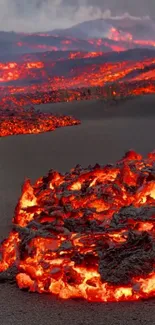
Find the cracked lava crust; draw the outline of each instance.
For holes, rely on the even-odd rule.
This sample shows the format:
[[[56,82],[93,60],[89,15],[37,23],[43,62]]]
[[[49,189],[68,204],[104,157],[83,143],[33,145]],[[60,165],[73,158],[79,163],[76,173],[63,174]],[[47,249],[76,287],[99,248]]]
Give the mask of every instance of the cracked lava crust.
[[[0,281],[9,281],[11,273],[20,288],[27,289],[31,291],[43,292],[55,294],[64,299],[73,298],[83,298],[89,301],[109,301],[136,300],[155,296],[155,168],[155,152],[151,153],[145,158],[133,151],[129,151],[123,158],[113,165],[99,166],[89,166],[85,169],[78,165],[68,173],[62,174],[52,170],[44,177],[39,178],[33,186],[28,179],[24,183],[21,196],[16,207],[11,234],[1,243]]]

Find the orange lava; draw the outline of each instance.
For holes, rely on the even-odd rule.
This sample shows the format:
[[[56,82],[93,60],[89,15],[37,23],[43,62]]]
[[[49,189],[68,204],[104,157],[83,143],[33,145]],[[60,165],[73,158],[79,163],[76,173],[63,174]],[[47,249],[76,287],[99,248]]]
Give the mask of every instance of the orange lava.
[[[19,63],[15,62],[3,63],[0,64],[0,83],[2,86],[0,93],[4,93],[4,89],[8,89],[8,92],[12,91],[12,93],[36,91],[39,84],[45,90],[49,89],[50,90],[67,89],[85,87],[93,87],[104,86],[108,83],[119,81],[127,80],[131,82],[137,80],[143,81],[147,80],[151,81],[155,80],[155,58],[147,59],[139,61],[130,61],[114,62],[94,64],[90,63],[80,67],[79,63],[76,67],[69,66],[66,74],[57,76],[55,71],[58,67],[59,62],[48,60],[43,62],[39,61],[30,61]],[[67,61],[64,61],[64,66],[70,64],[70,60],[75,59],[95,57],[102,55],[102,53],[95,52],[93,53],[83,53],[83,57],[79,51],[74,53],[70,53]],[[14,87],[11,83],[4,87],[4,83],[13,82],[18,81],[22,82],[23,86],[16,84]],[[59,60],[63,61],[61,58]]]
[[[13,222],[13,229],[9,236],[1,245],[2,258],[0,264],[0,270],[2,274],[14,265],[17,270],[16,280],[19,287],[32,291],[52,293],[64,299],[75,297],[87,299],[89,301],[100,301],[105,302],[109,301],[136,300],[155,296],[155,207],[155,153],[148,154],[147,158],[143,159],[141,155],[133,151],[129,151],[120,161],[113,165],[102,166],[96,165],[83,169],[79,164],[68,173],[64,174],[51,170],[47,176],[39,178],[33,186],[28,179],[24,183],[21,196],[16,207]]]
[[[5,105],[0,111],[0,137],[3,137],[11,135],[24,134],[36,134],[44,132],[52,131],[60,127],[76,125],[80,123],[80,121],[72,117],[68,116],[55,116],[49,113],[42,113],[38,111],[36,111],[32,108],[28,109],[24,109],[21,107],[17,106],[11,109],[10,108],[6,110],[6,109]]]
[[[155,47],[155,40],[151,39],[144,40],[142,39],[135,39],[131,33],[127,32],[120,31],[113,27],[111,27],[107,33],[106,38],[102,38],[82,39],[75,38],[69,35],[67,37],[63,37],[59,35],[44,33],[27,34],[28,38],[25,42],[25,34],[17,35],[20,39],[16,44],[17,47],[24,47],[32,49],[40,50],[53,51],[67,51],[73,49],[76,51],[88,49],[91,51],[104,51],[102,50],[111,51],[115,51],[119,52],[133,48],[142,47]],[[33,43],[32,41],[33,38]]]
[[[155,93],[155,81],[148,79],[143,81],[136,79],[132,82],[118,82],[108,86],[102,87],[103,86],[91,87],[80,87],[69,89],[58,89],[54,90],[47,84],[38,84],[34,86],[17,87],[10,86],[5,88],[1,87],[0,92],[0,104],[4,111],[10,109],[10,105],[12,107],[17,111],[26,105],[36,105],[48,103],[66,102],[86,100],[98,99],[102,99],[113,100],[121,98],[126,98],[131,96],[135,96],[143,94],[150,94]]]
[[[60,54],[60,58],[53,60],[43,62],[41,61],[36,61],[37,57],[37,55],[30,54],[28,55],[24,55],[23,57],[23,61],[25,62],[12,62],[0,63],[0,82],[6,82],[16,80],[24,80],[28,79],[29,80],[30,78],[34,80],[38,78],[43,78],[41,79],[45,80],[49,79],[51,71],[57,61],[63,61],[67,59],[73,60],[74,59],[91,58],[98,57],[103,55],[103,52],[69,52],[67,58],[63,59]],[[43,54],[43,59],[46,60],[46,53]]]

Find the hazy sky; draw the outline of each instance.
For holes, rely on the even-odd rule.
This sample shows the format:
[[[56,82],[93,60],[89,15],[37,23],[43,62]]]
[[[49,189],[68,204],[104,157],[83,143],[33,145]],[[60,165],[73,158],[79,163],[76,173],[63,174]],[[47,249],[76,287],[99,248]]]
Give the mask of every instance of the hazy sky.
[[[127,12],[131,15],[142,16],[146,15],[155,16],[155,0],[85,0],[0,0],[0,30],[10,30],[30,32],[50,30],[57,28],[64,28],[85,20],[100,18],[110,15],[122,15]]]

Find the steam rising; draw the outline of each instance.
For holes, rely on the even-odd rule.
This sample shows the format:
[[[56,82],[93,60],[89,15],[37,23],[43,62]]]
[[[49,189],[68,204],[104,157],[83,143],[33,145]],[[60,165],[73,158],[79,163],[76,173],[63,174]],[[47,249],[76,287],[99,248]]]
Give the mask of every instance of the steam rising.
[[[96,19],[101,18],[107,19],[108,18],[116,20],[119,19],[128,18],[134,20],[150,20],[149,16],[141,17],[135,17],[127,13],[119,15],[113,17],[110,10],[105,10],[99,6],[89,5],[90,1],[83,1],[79,0],[77,5],[73,5],[74,1],[71,2],[62,0],[0,0],[0,30],[10,31],[11,30],[18,32],[30,32],[45,31],[52,30],[56,28],[66,28],[78,23],[88,20]]]

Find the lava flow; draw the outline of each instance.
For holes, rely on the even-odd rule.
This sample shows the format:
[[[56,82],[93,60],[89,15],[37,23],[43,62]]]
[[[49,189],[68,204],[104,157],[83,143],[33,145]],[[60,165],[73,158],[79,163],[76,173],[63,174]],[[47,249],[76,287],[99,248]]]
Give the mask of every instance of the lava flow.
[[[26,50],[26,49],[38,51],[69,51],[67,50],[84,51],[86,50],[91,51],[115,51],[119,52],[127,50],[133,48],[143,47],[143,48],[147,47],[154,48],[155,46],[155,39],[149,39],[145,40],[136,38],[130,33],[121,31],[113,27],[111,27],[108,32],[106,38],[96,38],[81,39],[73,37],[69,34],[67,37],[55,34],[51,35],[52,34],[38,34],[40,33],[23,35],[16,34],[19,41],[13,44],[14,48],[18,49],[18,50],[22,48]]]
[[[90,60],[85,64],[83,60],[86,58],[86,52],[80,62],[78,61],[81,54],[79,53],[69,53],[69,58],[65,60],[61,58],[54,62],[53,60],[41,58],[44,60],[42,61],[12,62],[4,63],[0,63],[0,82],[1,86],[0,93],[2,97],[5,91],[7,94],[14,93],[31,93],[37,91],[40,84],[40,91],[54,91],[62,89],[72,89],[84,87],[103,87],[109,83],[129,81],[127,82],[140,81],[155,81],[155,58],[146,58],[142,60],[127,60],[112,62],[107,62],[103,63],[97,61],[93,64]],[[91,54],[95,59],[97,53]],[[75,65],[72,64],[73,59],[75,59]],[[65,72],[60,74],[60,69]]]
[[[97,164],[84,169],[79,165],[66,174],[61,174],[51,169],[47,176],[39,178],[33,186],[28,179],[24,183],[21,196],[16,207],[13,222],[12,231],[8,238],[4,240],[1,246],[0,279],[7,280],[7,274],[13,270],[12,276],[16,278],[19,288],[33,291],[51,293],[65,299],[74,297],[87,299],[89,301],[100,301],[105,302],[109,301],[136,300],[155,296],[155,153],[150,153],[144,160],[141,155],[133,151],[129,151],[125,156],[114,165],[110,164],[103,167]]]
[[[67,126],[76,125],[80,123],[80,121],[72,117],[68,116],[55,116],[49,113],[45,113],[37,111],[32,107],[28,109],[25,109],[17,105],[15,109],[15,107],[11,109],[11,108],[6,109],[6,107],[2,109],[0,109],[0,137],[3,137],[11,135],[24,134],[36,134],[55,130],[57,128]]]

